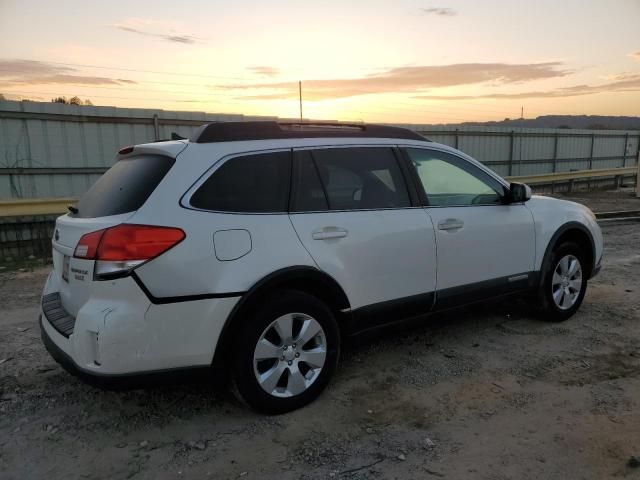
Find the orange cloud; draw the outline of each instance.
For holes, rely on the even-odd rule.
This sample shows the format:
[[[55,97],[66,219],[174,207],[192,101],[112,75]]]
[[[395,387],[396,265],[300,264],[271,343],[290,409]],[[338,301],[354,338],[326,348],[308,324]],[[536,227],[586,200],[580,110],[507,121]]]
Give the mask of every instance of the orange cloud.
[[[565,87],[547,91],[533,91],[507,94],[503,93],[476,95],[443,96],[433,95],[422,95],[414,96],[415,99],[442,100],[466,100],[489,99],[515,99],[538,98],[561,98],[595,94],[609,92],[634,91],[640,91],[640,75],[635,75],[625,74],[618,77],[620,80],[604,84],[596,85],[578,85],[569,87]]]
[[[91,76],[72,74],[77,70],[67,66],[58,65],[40,61],[17,59],[10,60],[0,60],[0,85],[7,86],[49,84],[97,85],[111,85],[134,84],[137,82],[130,80],[95,76]]]
[[[175,26],[164,21],[150,20],[131,18],[119,23],[112,25],[114,28],[131,33],[158,38],[175,43],[184,44],[193,44],[202,42],[202,39],[193,35],[176,31]]]
[[[561,68],[563,64],[559,62],[548,62],[530,64],[479,63],[445,65],[441,66],[418,66],[393,68],[381,73],[358,78],[344,79],[308,80],[302,82],[305,100],[320,100],[340,98],[371,94],[406,92],[415,92],[422,89],[474,84],[490,82],[507,84],[565,76],[571,72]],[[244,99],[259,99],[263,100],[296,98],[297,94],[297,83],[275,82],[237,85],[220,85],[214,88],[228,90],[261,90],[266,92],[252,95],[245,95],[238,97]]]
[[[254,67],[248,67],[248,71],[249,70],[255,74],[270,77],[278,75],[281,71],[279,69],[275,67],[263,66],[256,66]]]
[[[424,8],[420,9],[427,15],[446,16],[453,16],[457,15],[457,11],[451,8],[445,7],[431,7],[429,8]]]

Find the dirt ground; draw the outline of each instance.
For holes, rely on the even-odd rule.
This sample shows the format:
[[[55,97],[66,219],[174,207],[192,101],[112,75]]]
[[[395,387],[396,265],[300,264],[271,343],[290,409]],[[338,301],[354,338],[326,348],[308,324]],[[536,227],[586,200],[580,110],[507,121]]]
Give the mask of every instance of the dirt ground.
[[[123,392],[105,392],[84,384],[59,368],[42,347],[36,322],[40,290],[48,271],[0,273],[0,479],[62,478],[71,479],[267,478],[436,479],[565,479],[640,478],[640,469],[630,457],[640,455],[640,222],[603,226],[606,244],[603,271],[591,282],[582,309],[565,324],[546,323],[532,314],[526,303],[511,301],[463,310],[432,318],[422,326],[346,348],[337,375],[320,399],[304,409],[286,415],[267,417],[250,412],[224,391],[203,383],[181,384]],[[575,195],[598,210],[639,209],[640,202],[627,192]]]

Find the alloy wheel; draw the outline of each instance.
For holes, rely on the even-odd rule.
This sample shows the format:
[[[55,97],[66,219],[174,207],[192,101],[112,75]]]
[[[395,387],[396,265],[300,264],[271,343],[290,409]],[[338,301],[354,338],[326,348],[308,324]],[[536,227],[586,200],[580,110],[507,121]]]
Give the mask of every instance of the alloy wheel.
[[[262,389],[271,395],[279,397],[289,397],[301,394],[311,386],[321,373],[326,357],[326,335],[319,322],[312,317],[302,313],[290,313],[281,316],[275,320],[263,331],[255,347],[253,360],[255,376]]]
[[[557,307],[563,310],[568,310],[577,302],[582,286],[582,269],[579,259],[573,255],[565,255],[558,262],[554,270],[551,285],[553,300]]]

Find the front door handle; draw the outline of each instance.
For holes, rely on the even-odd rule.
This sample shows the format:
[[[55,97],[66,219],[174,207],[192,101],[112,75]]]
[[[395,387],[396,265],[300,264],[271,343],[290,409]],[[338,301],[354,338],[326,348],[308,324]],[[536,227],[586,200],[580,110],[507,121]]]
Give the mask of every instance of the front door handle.
[[[453,230],[460,229],[464,226],[464,222],[462,220],[453,218],[448,218],[438,222],[438,230]]]
[[[312,238],[315,240],[321,240],[343,238],[348,235],[348,231],[342,228],[331,226],[320,228],[312,232]]]

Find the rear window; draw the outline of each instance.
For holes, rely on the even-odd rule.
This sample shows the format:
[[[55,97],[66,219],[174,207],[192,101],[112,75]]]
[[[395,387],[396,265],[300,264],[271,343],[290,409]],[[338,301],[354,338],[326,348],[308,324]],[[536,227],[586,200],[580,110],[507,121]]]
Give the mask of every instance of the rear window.
[[[81,218],[91,218],[122,214],[134,211],[140,208],[155,189],[174,163],[174,159],[161,155],[138,155],[119,160],[81,197],[76,206],[78,213],[69,215]]]
[[[229,212],[268,213],[286,212],[288,206],[291,160],[291,151],[282,151],[241,156],[233,158],[227,161],[211,175],[191,197],[190,203],[193,207],[206,210]]]

